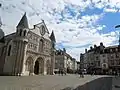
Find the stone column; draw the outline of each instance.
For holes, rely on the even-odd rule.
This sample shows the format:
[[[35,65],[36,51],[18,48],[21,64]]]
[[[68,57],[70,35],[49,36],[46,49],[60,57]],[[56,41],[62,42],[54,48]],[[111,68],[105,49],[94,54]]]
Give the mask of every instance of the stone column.
[[[21,49],[20,45],[20,41],[16,41],[17,43],[17,48],[16,57],[14,69],[14,75],[17,75],[18,73],[19,67],[18,69],[19,63],[18,65],[20,58],[20,47]]]
[[[34,75],[34,63],[32,63],[32,65],[30,67],[30,75]]]
[[[55,62],[55,51],[56,50],[52,49],[51,60],[51,73],[49,74],[54,75]]]
[[[23,54],[22,58],[21,62],[22,60],[21,65],[21,75],[23,76],[25,72],[25,68],[26,56],[27,47],[27,43],[28,42],[24,41],[23,51],[22,54],[23,52],[22,56]]]
[[[43,75],[46,75],[47,74],[46,69],[46,59],[44,57],[44,62],[42,63],[44,63],[42,68],[43,72]]]

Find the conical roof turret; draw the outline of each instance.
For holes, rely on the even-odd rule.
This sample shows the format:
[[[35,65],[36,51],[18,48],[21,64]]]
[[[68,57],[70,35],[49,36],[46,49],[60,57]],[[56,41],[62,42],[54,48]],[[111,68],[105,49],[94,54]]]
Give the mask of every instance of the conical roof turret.
[[[50,39],[54,42],[56,42],[54,33],[53,30],[50,36]]]
[[[30,28],[28,26],[28,22],[26,14],[26,12],[21,19],[17,26],[17,28],[23,29],[26,28]]]

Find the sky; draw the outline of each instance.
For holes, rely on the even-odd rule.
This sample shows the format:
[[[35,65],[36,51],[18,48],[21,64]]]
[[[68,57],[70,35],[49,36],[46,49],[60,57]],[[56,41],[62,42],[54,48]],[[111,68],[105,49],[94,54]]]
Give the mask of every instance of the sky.
[[[52,30],[54,31],[56,39],[56,47],[57,49],[61,49],[66,48],[67,53],[69,53],[72,57],[77,59],[77,61],[79,61],[80,53],[84,53],[86,48],[87,49],[88,49],[95,44],[98,46],[102,41],[106,47],[109,46],[114,45],[118,45],[119,35],[120,28],[115,28],[115,26],[120,24],[120,0],[0,0],[1,5],[0,10],[0,12],[1,20],[3,24],[1,28],[2,28],[6,35],[16,31],[16,27],[21,18],[25,12],[26,12],[28,19],[30,29],[31,28],[32,28],[34,24],[40,23],[42,18],[44,20],[51,34]]]

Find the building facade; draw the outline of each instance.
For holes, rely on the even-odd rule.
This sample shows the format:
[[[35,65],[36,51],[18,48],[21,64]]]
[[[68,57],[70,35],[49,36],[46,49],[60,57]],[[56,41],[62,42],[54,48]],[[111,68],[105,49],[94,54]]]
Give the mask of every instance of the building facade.
[[[80,67],[80,62],[77,61],[77,71],[79,71]]]
[[[97,73],[104,73],[108,72],[107,73],[113,72],[115,71],[116,72],[120,70],[120,56],[119,58],[120,52],[120,47],[119,45],[106,47],[102,44],[104,43],[100,43],[100,46],[96,46],[95,44],[93,49],[91,46],[90,50],[86,51],[88,50],[85,50],[85,53],[80,56],[84,58],[83,60],[81,59],[82,60],[84,65],[83,68],[87,69],[89,74],[89,71],[95,71]]]
[[[82,63],[83,61],[83,68],[87,70],[87,71],[89,74],[91,70],[92,72],[94,69],[94,71],[99,73],[101,70],[101,63],[102,65],[101,60],[101,56],[100,55],[102,54],[105,47],[103,44],[103,42],[102,44],[101,42],[99,46],[94,45],[94,47],[91,46],[89,50],[85,49],[85,53],[83,54],[82,55],[83,59]]]
[[[52,32],[51,36],[49,36],[49,32],[46,26],[46,25],[42,19],[42,22],[33,26],[35,27],[31,29],[30,29],[28,25],[28,21],[25,13],[21,19],[19,23],[16,28],[16,32],[8,35],[3,37],[5,39],[0,42],[0,72],[1,74],[10,75],[34,75],[45,74],[43,75],[49,74],[53,74],[54,65],[55,55],[54,47],[55,41],[54,33]]]
[[[69,73],[70,71],[71,73],[77,69],[77,64],[76,59],[72,58],[68,53],[67,54],[65,49],[61,50],[60,48],[60,50],[56,50],[55,57],[55,68],[56,70],[63,69],[67,72]]]

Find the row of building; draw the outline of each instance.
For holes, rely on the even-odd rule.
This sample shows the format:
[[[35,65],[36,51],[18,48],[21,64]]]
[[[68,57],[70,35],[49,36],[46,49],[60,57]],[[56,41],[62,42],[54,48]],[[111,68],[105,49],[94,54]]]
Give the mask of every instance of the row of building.
[[[78,71],[80,66],[80,62],[76,61],[76,59],[71,57],[68,53],[67,54],[65,48],[62,49],[64,50],[56,50],[55,55],[55,70],[58,71],[59,69],[63,69],[68,73],[74,73]]]
[[[100,43],[100,45],[98,46],[94,45],[94,47],[91,46],[89,50],[85,49],[85,53],[83,55],[81,52],[80,59],[80,67],[82,70],[82,68],[86,69],[88,73],[91,73],[93,71],[98,74],[117,72],[119,72],[120,68],[120,45],[106,47],[102,44],[104,43]]]
[[[16,27],[16,32],[12,33],[8,35],[4,36],[4,33],[2,29],[0,29],[0,74],[3,75],[35,75],[44,74],[44,75],[48,74],[52,75],[56,69],[69,69],[76,70],[79,66],[77,65],[77,61],[68,54],[67,55],[65,48],[62,52],[62,50],[56,50],[55,47],[55,45],[56,42],[53,30],[51,34],[50,34],[48,29],[43,19],[41,23],[40,23],[33,25],[33,28],[29,28],[29,26],[27,18],[26,13],[25,13]]]

